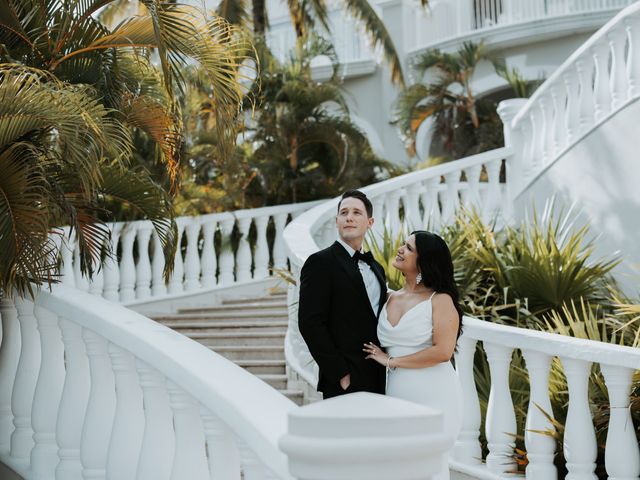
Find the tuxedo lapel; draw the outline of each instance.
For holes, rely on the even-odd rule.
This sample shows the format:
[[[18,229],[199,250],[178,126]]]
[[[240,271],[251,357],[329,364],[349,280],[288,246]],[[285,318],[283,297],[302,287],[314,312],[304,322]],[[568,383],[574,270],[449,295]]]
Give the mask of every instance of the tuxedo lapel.
[[[336,241],[333,245],[333,252],[337,259],[340,266],[345,272],[351,281],[357,294],[361,297],[361,301],[367,306],[369,311],[375,316],[377,317],[377,312],[373,312],[362,276],[355,261],[351,258],[346,250]]]
[[[372,269],[376,276],[379,282],[380,286],[380,295],[378,312],[376,312],[376,317],[378,317],[382,308],[387,300],[387,287],[385,279],[384,272],[382,266],[377,263],[379,262],[374,262],[372,265]]]

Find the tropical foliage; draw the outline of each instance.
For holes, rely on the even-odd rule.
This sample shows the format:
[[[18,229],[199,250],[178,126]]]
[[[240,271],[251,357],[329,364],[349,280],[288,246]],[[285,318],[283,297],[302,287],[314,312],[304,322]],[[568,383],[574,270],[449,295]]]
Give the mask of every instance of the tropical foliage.
[[[497,73],[505,79],[517,97],[528,97],[539,83],[526,82],[516,69],[507,67],[505,61],[490,52],[484,43],[465,42],[455,53],[449,53],[436,49],[428,50],[415,59],[413,67],[419,78],[427,76],[428,82],[412,84],[400,94],[396,102],[394,116],[399,129],[406,142],[410,155],[416,155],[416,134],[425,121],[429,120],[433,122],[433,144],[435,149],[452,158],[459,158],[472,154],[497,148],[503,145],[502,124],[496,110],[497,106],[496,102],[486,97],[477,98],[472,86],[473,76],[478,66],[483,62],[490,62]]]
[[[594,258],[593,244],[589,240],[589,228],[576,225],[571,213],[564,214],[549,207],[542,216],[531,215],[531,219],[517,226],[506,226],[498,230],[493,222],[486,223],[475,211],[460,211],[454,224],[443,229],[441,233],[450,247],[464,310],[472,316],[489,321],[592,340],[640,348],[640,305],[618,292],[610,273],[619,258]],[[562,441],[568,406],[568,387],[561,363],[555,358],[550,373],[549,392],[555,429],[546,433],[557,439],[556,460],[560,479],[565,477]],[[594,365],[590,381],[590,398],[599,448],[597,475],[607,479],[603,463],[609,412],[607,389],[598,367]],[[529,399],[529,380],[524,360],[520,352],[514,352],[510,371],[510,384],[519,433],[523,433]],[[489,365],[480,345],[475,357],[474,374],[483,416],[486,411],[491,386]],[[402,239],[385,235],[371,250],[397,288],[402,285],[401,278],[388,261]],[[631,406],[636,433],[640,439],[640,373],[634,377]],[[521,470],[527,465],[527,455],[522,436],[518,436],[516,460]],[[481,440],[486,451],[486,439],[481,435]]]
[[[50,2],[7,0],[0,9],[0,107],[0,158],[3,174],[0,185],[0,289],[6,292],[30,290],[30,281],[37,284],[55,280],[60,225],[70,225],[77,235],[83,272],[90,274],[103,254],[109,233],[103,222],[115,208],[133,218],[142,216],[152,218],[167,254],[175,248],[170,207],[166,195],[142,167],[132,167],[135,137],[139,136],[152,143],[159,160],[164,164],[171,185],[175,187],[183,138],[183,126],[176,98],[183,89],[182,67],[189,61],[197,61],[207,74],[215,93],[216,126],[220,131],[234,129],[242,98],[237,69],[249,47],[238,31],[219,18],[208,18],[196,8],[151,0],[140,1],[141,13],[110,28],[96,19],[97,12],[112,2],[108,0]],[[160,71],[151,62],[152,55],[159,59]]]

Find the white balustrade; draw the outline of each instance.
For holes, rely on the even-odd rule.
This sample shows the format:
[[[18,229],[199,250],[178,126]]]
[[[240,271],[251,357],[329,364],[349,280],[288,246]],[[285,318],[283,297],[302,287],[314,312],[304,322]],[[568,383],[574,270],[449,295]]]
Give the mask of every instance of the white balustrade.
[[[251,248],[249,242],[249,234],[251,223],[251,218],[241,218],[238,223],[238,230],[240,235],[238,249],[236,255],[236,277],[238,282],[245,282],[251,279],[251,267],[252,261]]]
[[[202,416],[208,454],[209,468],[212,480],[240,480],[240,454],[232,431],[214,415],[208,411],[204,409]]]
[[[152,226],[149,221],[143,227],[138,229],[136,237],[138,256],[138,260],[136,266],[136,274],[135,293],[137,299],[145,299],[151,297],[151,286],[152,274],[151,261],[149,255],[149,244],[152,232]]]
[[[531,97],[505,130],[518,133],[525,143],[523,149],[515,149],[516,164],[522,164],[523,180],[514,193],[517,197],[537,175],[609,117],[640,95],[640,66],[636,55],[631,54],[640,50],[640,4],[635,2],[615,16],[567,59],[564,63]],[[610,8],[621,7],[630,2],[618,2]],[[579,11],[581,7],[588,7],[582,1],[580,7],[571,11]],[[599,8],[605,8],[605,3],[599,3]]]
[[[2,323],[2,339],[0,345],[0,450],[9,450],[10,439],[13,429],[12,394],[20,352],[20,337],[17,311],[12,300],[7,297],[0,299],[0,319]]]
[[[176,233],[177,242],[177,246],[173,261],[173,270],[168,286],[168,294],[178,294],[183,292],[185,288],[184,281],[184,261],[182,255],[182,244],[183,236],[186,224],[190,219],[184,217],[176,222],[177,234]]]
[[[136,235],[135,229],[131,227],[124,229],[121,234],[121,258],[119,266],[120,272],[120,302],[125,303],[135,300],[135,276],[136,272],[133,254],[133,247]]]
[[[159,236],[155,230],[152,235],[153,242],[152,265],[152,296],[156,297],[165,295],[167,292],[167,287],[164,280],[164,274],[165,260],[161,242]]]
[[[200,287],[200,257],[198,253],[198,243],[201,226],[195,217],[186,227],[187,246],[184,266],[185,270],[184,287],[186,291],[198,290]]]
[[[120,273],[117,258],[117,248],[120,236],[120,227],[115,227],[111,229],[110,246],[110,254],[105,259],[103,263],[104,276],[103,297],[108,300],[116,302],[119,300],[119,293]]]
[[[216,279],[217,261],[215,249],[215,234],[217,223],[215,220],[206,220],[202,222],[203,242],[201,261],[201,284],[203,288],[213,288],[216,284]]]
[[[255,218],[254,223],[257,235],[254,259],[254,270],[253,279],[261,279],[269,276],[269,248],[267,238],[267,229],[269,222],[269,216],[263,216]]]

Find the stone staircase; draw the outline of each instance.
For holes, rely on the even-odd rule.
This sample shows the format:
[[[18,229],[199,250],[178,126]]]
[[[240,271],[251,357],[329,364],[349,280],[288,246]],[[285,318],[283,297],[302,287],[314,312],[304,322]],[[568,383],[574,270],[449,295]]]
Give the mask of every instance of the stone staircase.
[[[215,307],[205,307],[180,309],[177,313],[152,317],[156,321],[181,333],[211,349],[252,373],[276,389],[299,405],[303,403],[303,391],[287,389],[286,363],[284,353],[284,339],[287,328],[288,314],[285,294],[272,294],[264,297],[227,299]]]

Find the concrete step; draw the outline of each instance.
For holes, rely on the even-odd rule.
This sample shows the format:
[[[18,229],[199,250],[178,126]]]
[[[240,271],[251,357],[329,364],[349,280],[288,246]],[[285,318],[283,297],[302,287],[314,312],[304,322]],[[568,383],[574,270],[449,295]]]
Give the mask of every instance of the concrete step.
[[[253,333],[266,332],[286,332],[288,321],[261,322],[249,321],[219,322],[215,321],[211,322],[200,322],[202,321],[193,322],[188,320],[184,321],[176,320],[175,321],[163,322],[165,326],[169,327],[188,336],[193,333],[234,332],[249,332]]]
[[[283,374],[260,374],[256,376],[274,388],[278,390],[286,390],[287,384],[287,376]]]
[[[258,321],[281,321],[288,318],[287,312],[278,313],[266,311],[244,312],[235,312],[231,311],[229,312],[195,313],[183,314],[156,315],[151,318],[161,323],[176,321],[206,322],[215,321],[225,322],[241,320]]]
[[[271,304],[272,303],[284,303],[286,306],[287,294],[285,293],[280,293],[261,297],[251,297],[233,298],[229,298],[223,299],[221,303],[224,305],[235,305],[249,303]]]
[[[243,359],[244,360],[284,360],[284,345],[275,346],[263,345],[252,345],[242,346],[235,345],[231,346],[222,346],[208,347],[217,353],[232,361]]]
[[[197,332],[188,334],[189,337],[206,346],[212,347],[221,346],[284,346],[285,331],[282,330],[278,332]]]
[[[298,405],[303,405],[304,397],[304,395],[302,391],[298,390],[279,390],[280,392],[291,400]]]
[[[214,313],[231,312],[233,313],[243,311],[256,312],[271,311],[282,312],[286,313],[288,308],[286,302],[287,301],[277,302],[257,302],[247,301],[240,304],[225,304],[214,306],[203,307],[185,308],[179,309],[177,313],[182,314],[205,313]]]
[[[244,368],[254,375],[262,375],[269,374],[286,375],[286,364],[285,360],[254,360],[240,359],[233,362]]]

